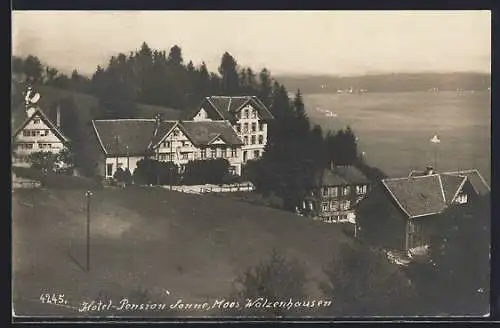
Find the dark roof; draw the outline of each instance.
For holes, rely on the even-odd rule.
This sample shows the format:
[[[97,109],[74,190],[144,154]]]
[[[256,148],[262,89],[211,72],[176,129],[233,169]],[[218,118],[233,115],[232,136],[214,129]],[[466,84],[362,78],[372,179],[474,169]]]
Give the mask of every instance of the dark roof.
[[[453,175],[447,174],[441,174],[440,177],[442,184],[445,196],[445,200],[448,204],[449,203],[453,200],[459,189],[465,182],[468,179],[464,176]]]
[[[395,200],[399,206],[410,218],[427,215],[436,214],[444,210],[446,205],[441,182],[439,175],[435,174],[426,176],[389,179],[381,180],[391,195]]]
[[[219,136],[229,145],[236,146],[243,144],[229,123],[225,121],[205,121],[201,122],[163,121],[157,126],[155,119],[116,119],[114,120],[94,120],[93,124],[96,134],[104,152],[108,155],[123,156],[127,154],[132,155],[146,155],[159,143],[176,124],[196,146],[207,146]]]
[[[424,175],[420,172],[411,172],[409,177],[401,178],[385,179],[381,181],[392,197],[404,213],[410,218],[418,217],[441,213],[454,199],[468,180],[477,194],[481,196],[490,191],[489,187],[477,170],[462,171],[448,172],[437,174]]]
[[[242,145],[243,143],[232,127],[229,122],[225,121],[184,121],[179,124],[183,130],[195,145],[200,146],[206,146],[208,145],[219,137],[228,144],[234,146]]]
[[[27,117],[21,125],[16,129],[12,135],[12,139],[14,139],[24,128],[33,118],[34,116],[38,115],[41,119],[54,133],[56,135],[65,142],[70,142],[69,138],[65,136],[62,132],[48,117],[40,107],[37,107],[31,116]]]
[[[443,173],[448,175],[463,176],[467,177],[468,180],[471,184],[478,195],[484,195],[490,192],[490,187],[479,172],[478,170],[474,169],[470,170],[468,170],[449,172]]]
[[[167,134],[172,128],[176,125],[177,121],[162,121],[159,125],[157,130],[153,132],[153,137],[151,141],[151,146],[156,146]]]
[[[316,172],[313,179],[313,186],[335,186],[346,185],[363,184],[367,184],[370,182],[363,173],[359,171],[356,167],[352,166],[336,166],[332,169],[328,168]]]
[[[126,155],[127,153],[130,155],[139,155],[146,154],[151,141],[153,139],[155,127],[155,119],[116,119],[114,120],[94,120],[93,125],[99,141],[104,151],[108,155]]]
[[[235,114],[239,112],[245,105],[250,104],[257,110],[261,119],[265,120],[269,120],[274,118],[269,109],[255,96],[211,96],[205,98],[200,107],[204,108],[212,115],[219,119],[234,122],[236,118]],[[197,111],[192,113],[190,119],[192,118]]]

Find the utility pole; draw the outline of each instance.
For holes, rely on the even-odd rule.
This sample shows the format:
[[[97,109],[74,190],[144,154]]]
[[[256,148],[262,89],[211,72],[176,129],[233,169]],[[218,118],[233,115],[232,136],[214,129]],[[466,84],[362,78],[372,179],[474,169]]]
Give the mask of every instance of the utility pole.
[[[87,242],[86,263],[86,267],[88,273],[90,270],[90,206],[91,196],[93,195],[91,191],[87,191],[85,194],[87,202]]]

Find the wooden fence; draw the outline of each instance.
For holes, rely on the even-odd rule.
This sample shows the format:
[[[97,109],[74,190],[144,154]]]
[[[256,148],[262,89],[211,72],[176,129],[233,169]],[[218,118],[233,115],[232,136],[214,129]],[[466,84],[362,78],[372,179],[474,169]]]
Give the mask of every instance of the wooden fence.
[[[242,183],[244,184],[224,185],[221,186],[217,185],[200,185],[186,186],[188,185],[180,186],[164,186],[164,188],[180,192],[189,193],[199,194],[210,193],[215,193],[238,192],[245,192],[252,191],[256,188],[250,183]]]

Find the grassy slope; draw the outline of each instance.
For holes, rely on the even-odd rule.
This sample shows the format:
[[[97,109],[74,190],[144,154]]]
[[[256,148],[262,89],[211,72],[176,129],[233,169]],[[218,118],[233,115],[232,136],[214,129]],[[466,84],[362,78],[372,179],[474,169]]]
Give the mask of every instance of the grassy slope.
[[[317,284],[324,277],[321,269],[332,257],[341,244],[352,242],[334,225],[327,225],[305,219],[286,212],[236,201],[223,197],[182,194],[162,189],[95,189],[92,205],[91,242],[91,273],[84,273],[70,257],[85,265],[85,211],[84,190],[16,190],[13,194],[13,242],[14,297],[19,298],[17,313],[24,311],[41,311],[46,314],[59,309],[49,306],[36,308],[36,302],[41,292],[64,293],[69,301],[76,306],[83,300],[95,298],[101,290],[117,301],[137,288],[147,288],[154,299],[170,303],[179,298],[188,301],[199,301],[227,296],[233,289],[234,278],[243,270],[268,256],[273,248],[288,257],[295,257],[307,268],[310,281],[308,288],[311,296],[318,293]],[[164,289],[170,290],[171,296],[165,296]]]

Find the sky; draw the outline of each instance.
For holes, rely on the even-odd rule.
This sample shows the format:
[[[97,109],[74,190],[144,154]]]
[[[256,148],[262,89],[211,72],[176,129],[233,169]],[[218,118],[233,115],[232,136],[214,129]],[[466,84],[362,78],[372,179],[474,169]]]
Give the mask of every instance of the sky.
[[[105,66],[111,56],[137,50],[144,40],[153,49],[169,50],[173,45],[181,46],[185,62],[192,60],[197,67],[204,60],[210,70],[216,71],[223,53],[227,51],[243,66],[251,66],[255,71],[267,67],[273,75],[294,74],[358,75],[365,74],[432,71],[437,72],[468,71],[490,72],[491,62],[491,11],[106,11],[13,11],[12,16],[12,53],[17,56],[36,55],[45,63],[68,73],[74,69],[84,74],[92,74],[98,65]]]

